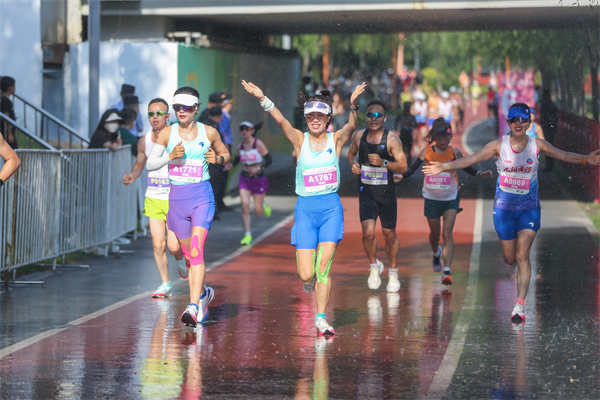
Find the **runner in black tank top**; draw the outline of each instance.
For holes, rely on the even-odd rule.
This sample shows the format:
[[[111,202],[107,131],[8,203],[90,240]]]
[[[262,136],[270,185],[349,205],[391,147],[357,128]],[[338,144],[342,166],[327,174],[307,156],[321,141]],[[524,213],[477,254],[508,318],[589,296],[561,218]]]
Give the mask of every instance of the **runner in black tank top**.
[[[390,268],[389,281],[387,288],[387,292],[397,292],[400,288],[400,284],[397,271],[397,259],[399,243],[395,233],[397,214],[397,203],[393,178],[393,172],[405,172],[407,168],[406,160],[399,137],[382,128],[385,121],[385,106],[378,100],[372,100],[367,107],[367,121],[369,128],[355,133],[352,142],[347,158],[354,174],[359,175],[359,204],[360,216],[363,234],[363,245],[370,263],[370,272],[368,282],[369,289],[377,289],[381,284],[380,275],[384,268],[383,263],[376,258],[377,244],[374,232],[377,218],[381,219],[382,230],[385,238],[385,248],[390,261]],[[358,162],[355,161],[358,153]]]

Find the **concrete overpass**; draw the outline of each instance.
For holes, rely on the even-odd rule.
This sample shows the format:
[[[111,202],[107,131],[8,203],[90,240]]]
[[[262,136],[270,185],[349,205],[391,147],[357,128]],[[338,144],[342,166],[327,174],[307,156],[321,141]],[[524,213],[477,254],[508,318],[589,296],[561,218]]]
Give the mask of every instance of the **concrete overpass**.
[[[588,5],[589,0],[581,0],[581,6],[573,6],[571,0],[565,0],[562,6],[560,0],[510,0],[492,1],[470,0],[372,0],[193,0],[127,0],[123,1],[102,1],[103,26],[112,25],[118,21],[122,29],[128,26],[138,26],[144,21],[153,21],[154,28],[172,31],[198,31],[211,34],[235,31],[253,32],[258,35],[279,34],[327,33],[332,34],[383,33],[421,31],[479,30],[588,28],[599,29],[599,6],[592,8]]]

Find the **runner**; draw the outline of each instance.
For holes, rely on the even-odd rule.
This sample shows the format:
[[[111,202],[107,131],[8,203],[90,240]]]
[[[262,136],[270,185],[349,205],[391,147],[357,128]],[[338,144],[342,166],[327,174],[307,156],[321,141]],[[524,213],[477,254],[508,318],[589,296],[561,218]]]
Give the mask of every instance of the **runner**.
[[[423,141],[427,134],[427,115],[428,107],[426,101],[425,103],[426,98],[423,93],[418,93],[415,97],[415,102],[412,108],[412,113],[415,117],[418,124],[417,128],[416,143],[413,150],[415,154],[419,154],[420,150],[426,146],[423,146]]]
[[[460,196],[458,192],[458,177],[456,172],[449,172],[438,178],[425,176],[422,192],[425,199],[424,215],[427,219],[430,230],[429,240],[433,254],[433,260],[432,267],[435,272],[443,271],[441,283],[445,285],[452,285],[451,268],[454,252],[453,229],[460,202]],[[421,165],[425,160],[429,166],[434,162],[446,163],[462,158],[463,154],[460,149],[455,149],[449,145],[452,137],[451,125],[441,117],[435,121],[426,139],[429,144],[434,144],[422,150],[419,156],[405,174],[394,175],[394,180],[398,182],[411,176]],[[477,171],[470,166],[463,170],[471,175],[481,178],[487,178],[492,176],[492,172],[488,170],[484,171]],[[440,233],[442,236],[444,245],[440,246]],[[440,223],[443,217],[443,229]]]
[[[256,85],[242,80],[244,88],[260,100],[262,108],[271,115],[279,125],[292,145],[297,156],[296,179],[296,193],[299,195],[295,210],[295,223],[291,231],[292,245],[296,245],[296,252],[299,276],[303,282],[304,290],[308,293],[316,292],[317,314],[315,320],[315,324],[320,334],[335,334],[334,329],[326,321],[326,312],[332,284],[329,274],[333,258],[337,245],[343,236],[343,211],[337,190],[339,185],[339,158],[342,148],[349,139],[356,126],[358,106],[357,98],[365,89],[366,83],[357,86],[351,96],[351,112],[349,122],[340,130],[334,133],[328,133],[327,128],[331,121],[331,95],[329,91],[323,91],[306,99],[304,94],[300,94],[298,111],[304,116],[309,131],[303,132],[292,127],[290,123]]]
[[[502,246],[504,262],[512,270],[518,266],[517,275],[517,302],[511,314],[511,320],[516,323],[525,321],[524,306],[531,275],[529,255],[532,243],[540,226],[540,206],[537,181],[538,154],[541,153],[568,163],[591,165],[600,165],[600,150],[594,151],[587,155],[566,152],[556,148],[544,140],[527,136],[526,131],[531,123],[529,106],[523,103],[515,103],[508,110],[508,124],[511,131],[500,139],[491,142],[478,152],[470,156],[448,163],[434,162],[422,169],[426,175],[435,175],[448,171],[465,168],[479,162],[485,161],[495,156],[498,157],[496,163],[499,175],[496,185],[493,220]]]
[[[181,316],[181,321],[188,326],[196,327],[197,323],[205,321],[208,316],[208,306],[214,296],[214,289],[204,286],[205,271],[204,258],[204,245],[215,211],[215,200],[209,180],[208,163],[225,165],[229,162],[230,156],[218,132],[213,128],[194,121],[199,109],[199,94],[196,89],[189,87],[181,87],[175,91],[172,108],[176,113],[178,123],[163,128],[160,133],[150,155],[147,165],[148,171],[155,171],[168,164],[171,187],[169,195],[169,211],[167,215],[168,227],[175,233],[184,254],[191,264],[189,271],[190,303]]]
[[[263,201],[269,187],[268,181],[264,173],[265,169],[272,164],[272,158],[267,148],[263,142],[255,137],[256,132],[262,127],[262,122],[256,125],[247,121],[241,123],[239,128],[243,141],[237,148],[234,161],[225,167],[225,171],[229,171],[232,167],[236,165],[241,161],[243,164],[243,169],[240,176],[239,183],[240,196],[242,207],[242,222],[245,230],[245,234],[240,243],[243,245],[251,245],[252,241],[252,235],[250,227],[251,218],[250,215],[250,197],[254,198],[255,215],[259,217],[263,216],[270,217],[273,210]]]
[[[154,253],[154,258],[162,283],[151,295],[154,298],[164,298],[172,295],[172,286],[168,274],[168,257],[165,250],[165,246],[178,262],[179,275],[183,278],[187,278],[189,260],[185,260],[175,234],[166,225],[167,214],[169,207],[168,201],[170,185],[169,181],[168,166],[164,165],[161,169],[148,172],[148,186],[145,194],[144,209],[142,213],[148,217]],[[123,177],[123,183],[127,186],[140,176],[158,138],[158,134],[167,124],[169,117],[169,105],[164,99],[157,98],[150,101],[148,108],[148,119],[153,129],[137,142],[138,151],[135,163],[130,172]],[[167,238],[165,242],[165,232]]]
[[[395,130],[396,130],[401,141],[403,151],[408,164],[411,159],[411,150],[412,150],[415,133],[418,134],[417,128],[418,124],[415,117],[411,112],[411,103],[404,103],[402,113],[397,115],[394,125]]]
[[[439,106],[441,99],[436,89],[432,89],[431,93],[427,100],[428,111],[427,112],[427,123],[428,129],[432,127],[433,123],[439,116]]]
[[[545,138],[542,127],[537,122],[536,124],[537,113],[535,109],[534,108],[530,108],[531,114],[531,124],[528,130],[526,131],[527,135],[535,138],[539,138],[545,140]]]
[[[21,163],[18,157],[15,152],[11,147],[4,139],[0,131],[0,156],[5,162],[0,171],[0,189],[8,179],[14,174],[16,170],[20,167]]]
[[[375,235],[376,218],[380,218],[383,233],[385,240],[385,249],[390,261],[389,280],[386,288],[387,292],[397,292],[401,288],[397,268],[397,259],[399,247],[399,242],[395,232],[397,217],[397,202],[393,177],[393,172],[401,173],[406,171],[407,165],[401,142],[398,137],[384,128],[384,123],[386,119],[386,107],[379,99],[373,99],[368,104],[366,113],[368,128],[355,133],[352,138],[352,143],[347,155],[347,160],[351,167],[354,174],[359,176],[359,210],[362,229],[362,238],[363,246],[370,263],[368,286],[371,290],[378,289],[381,284],[380,276],[384,269],[384,264],[376,258],[377,248],[377,241]]]

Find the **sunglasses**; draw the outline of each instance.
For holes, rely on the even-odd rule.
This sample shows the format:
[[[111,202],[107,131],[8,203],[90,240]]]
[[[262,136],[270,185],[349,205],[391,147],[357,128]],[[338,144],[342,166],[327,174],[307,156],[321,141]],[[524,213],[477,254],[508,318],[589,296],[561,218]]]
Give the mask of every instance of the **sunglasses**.
[[[238,129],[241,131],[250,130],[253,129],[247,126],[242,126]]]
[[[179,111],[187,112],[191,112],[195,110],[196,105],[190,106],[189,106],[177,104],[172,106],[175,112],[181,112]]]
[[[509,123],[515,123],[519,122],[521,123],[525,123],[529,122],[529,118],[525,118],[518,116],[517,116],[510,119],[509,118]]]
[[[154,117],[155,113],[158,117],[161,117],[169,113],[166,111],[162,111],[162,110],[160,111],[155,111],[157,112],[152,111],[148,111],[148,117]]]
[[[366,113],[366,117],[369,118],[378,119],[376,118],[384,117],[385,114],[384,113],[380,113],[378,112],[374,113],[368,112],[370,113]]]

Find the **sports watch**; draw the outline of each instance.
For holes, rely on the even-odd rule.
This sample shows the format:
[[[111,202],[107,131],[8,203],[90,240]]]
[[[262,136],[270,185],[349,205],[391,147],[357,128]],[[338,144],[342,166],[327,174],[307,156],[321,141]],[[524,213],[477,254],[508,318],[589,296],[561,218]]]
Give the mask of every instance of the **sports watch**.
[[[387,167],[389,163],[388,160],[383,160],[383,166],[386,167]]]

